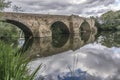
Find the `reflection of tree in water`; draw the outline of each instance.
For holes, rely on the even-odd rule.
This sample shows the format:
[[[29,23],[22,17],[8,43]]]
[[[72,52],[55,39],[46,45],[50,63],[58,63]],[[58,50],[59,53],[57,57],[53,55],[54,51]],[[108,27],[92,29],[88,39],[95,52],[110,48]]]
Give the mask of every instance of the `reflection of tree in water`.
[[[53,47],[60,48],[65,45],[65,44],[68,40],[69,38],[69,34],[62,34],[60,35],[53,35],[52,38],[52,43]]]
[[[53,23],[51,27],[52,33],[52,45],[57,48],[59,48],[63,46],[64,46],[64,44],[68,41],[69,35],[69,30],[65,24],[62,22],[58,21],[54,23]]]
[[[14,47],[19,47],[19,45],[21,45],[20,42],[21,41],[23,41],[25,36],[24,35],[23,31],[17,26],[8,22],[9,23],[5,22],[0,22],[0,40],[1,40],[6,44],[8,44]],[[28,37],[26,37],[25,40],[28,40]],[[25,44],[27,44],[26,42]],[[22,33],[22,34],[21,35],[21,33]],[[22,47],[23,46],[21,46],[21,47]]]
[[[9,44],[13,46],[14,47],[16,47],[18,45],[18,41],[17,41],[19,37],[18,28],[17,27],[13,25],[8,23],[0,22],[0,40],[2,40],[5,44]]]
[[[86,43],[89,39],[91,35],[91,32],[81,32],[80,34],[81,40],[82,40]]]
[[[80,29],[80,34],[81,40],[82,40],[86,43],[89,39],[91,34],[90,27],[89,23],[86,21],[85,21],[81,24]]]
[[[97,43],[101,43],[101,44],[106,46],[109,47],[114,47],[114,46],[116,47],[120,47],[120,32],[101,32],[101,33],[97,35],[96,43],[97,41]]]
[[[53,23],[51,27],[52,33],[53,35],[58,34],[68,34],[69,33],[69,29],[67,27],[63,22],[58,21],[54,23]]]
[[[90,31],[90,26],[88,22],[86,21],[85,21],[81,24],[80,28],[80,32],[83,32]]]

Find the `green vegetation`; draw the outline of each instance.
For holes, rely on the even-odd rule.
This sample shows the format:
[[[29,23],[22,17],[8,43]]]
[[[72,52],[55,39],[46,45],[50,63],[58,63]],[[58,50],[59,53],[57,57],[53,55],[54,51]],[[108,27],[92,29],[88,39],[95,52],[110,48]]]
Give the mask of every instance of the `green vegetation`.
[[[52,38],[52,45],[57,48],[60,48],[65,45],[65,44],[68,40],[69,38],[69,34],[60,34],[58,35],[53,35]]]
[[[120,10],[118,11],[109,11],[101,15],[98,21],[98,22],[96,20],[97,23],[95,24],[98,26],[99,30],[111,31],[116,30],[120,30]],[[100,24],[98,23],[99,22],[100,22]]]
[[[53,23],[51,27],[52,33],[53,34],[59,35],[60,34],[68,34],[69,32],[68,28],[67,27],[64,23],[58,21],[54,23]]]
[[[10,6],[11,2],[9,1],[4,0],[0,0],[0,11],[1,11],[5,8],[11,7]]]
[[[17,41],[19,37],[20,32],[19,34],[20,29],[13,25],[6,23],[0,22],[0,40],[4,41],[7,45],[8,43],[10,44],[17,43],[15,44],[19,43]]]
[[[105,32],[107,31],[103,31],[97,35],[96,34],[97,39],[96,37],[96,42],[100,43],[105,46],[110,48],[113,47],[120,47],[120,31],[116,31],[116,32],[111,31],[107,32],[109,31]]]
[[[60,35],[58,34],[63,34],[64,31],[60,28],[55,26],[56,27],[52,28],[52,33],[55,34]]]
[[[18,29],[20,31],[16,26],[3,22],[0,22],[0,38],[8,38],[6,37],[12,38],[19,37],[18,33]],[[9,1],[4,0],[0,0],[0,11],[3,11],[5,7],[6,8],[9,8],[11,6],[11,2]],[[19,12],[17,11],[23,11],[20,9],[22,8],[15,5],[13,6],[11,7],[13,7],[13,11]],[[1,14],[0,17],[1,19],[1,16],[4,14],[0,13]]]
[[[26,55],[20,52],[17,52],[17,49],[13,49],[11,46],[4,44],[1,40],[0,42],[0,80],[33,80],[34,77],[36,73],[40,67],[41,65],[30,75],[29,73],[28,75],[28,71],[27,66],[29,62],[29,59],[24,56]]]
[[[29,60],[30,59],[26,59],[23,53],[19,52],[16,52],[19,50],[12,48],[14,47],[9,46],[12,45],[10,44],[14,42],[15,43],[17,39],[15,38],[19,36],[18,33],[18,28],[17,30],[16,26],[1,22],[0,23],[0,80],[33,80],[33,79],[35,75],[35,74],[40,67],[40,65],[37,70],[36,68],[36,72],[35,70],[31,75],[29,74],[28,73],[27,64],[28,66]],[[3,11],[5,7],[6,8],[7,8],[11,6],[11,2],[4,0],[0,0],[0,11]],[[16,12],[20,11],[20,8],[16,6],[13,7],[14,11],[18,11]],[[3,14],[0,14],[0,18],[2,15]]]
[[[16,26],[6,23],[0,22],[0,37],[4,36],[7,37],[18,37],[19,36],[18,32],[19,30]]]
[[[35,75],[40,68],[42,66],[40,65],[33,73],[29,74],[28,64],[30,61],[30,59],[28,58],[26,58],[26,54],[22,53],[21,51],[16,48],[13,48],[11,44],[12,43],[14,42],[15,44],[16,39],[17,41],[16,37],[19,37],[19,33],[18,35],[19,30],[16,26],[6,23],[0,22],[0,80],[33,80],[35,76]],[[0,0],[0,11],[2,11],[5,9],[3,8],[8,8],[10,5],[12,3],[5,0]],[[17,11],[15,10],[20,11],[18,10],[22,9],[16,6],[14,6],[14,10]],[[2,15],[1,13],[0,17]]]
[[[11,25],[6,23],[0,22],[0,39],[4,40],[4,41],[11,42],[12,40],[12,42],[16,40],[16,37],[20,37],[18,35],[17,27],[16,29],[14,25]],[[4,0],[0,0],[0,11],[3,11],[5,7],[6,8],[7,8],[11,6],[11,4],[10,6],[11,2]],[[2,12],[1,15],[0,16],[2,16]],[[9,39],[8,40],[8,38],[9,38]],[[11,41],[9,41],[9,40],[10,40]]]
[[[20,29],[15,26],[14,25],[3,22],[0,22],[0,40],[2,40],[7,43],[6,44],[9,42],[9,44],[12,44],[14,42],[15,43],[16,42],[17,44],[17,41],[20,36],[19,37],[20,33]],[[5,7],[6,8],[7,8],[11,6],[11,2],[9,1],[4,0],[0,0],[0,11],[3,11]],[[17,12],[21,10],[21,8],[14,5],[13,8],[13,10]],[[0,17],[4,14],[0,13]],[[24,37],[23,35],[22,37]]]

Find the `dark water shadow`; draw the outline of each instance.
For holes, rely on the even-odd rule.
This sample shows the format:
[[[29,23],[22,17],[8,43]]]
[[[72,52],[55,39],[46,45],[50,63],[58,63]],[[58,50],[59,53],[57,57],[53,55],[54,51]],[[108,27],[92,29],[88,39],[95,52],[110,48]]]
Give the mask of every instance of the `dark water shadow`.
[[[81,41],[82,39],[85,43],[90,39],[91,33],[92,32],[80,32],[80,33]]]
[[[69,34],[61,34],[59,35],[53,35],[52,38],[52,46],[56,48],[60,48],[65,45],[69,38]]]

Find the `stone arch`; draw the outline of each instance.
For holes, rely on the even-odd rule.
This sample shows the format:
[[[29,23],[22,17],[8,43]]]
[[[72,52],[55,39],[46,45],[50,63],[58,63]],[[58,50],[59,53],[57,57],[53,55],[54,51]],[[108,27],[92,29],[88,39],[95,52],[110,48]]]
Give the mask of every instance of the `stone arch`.
[[[52,46],[58,48],[60,48],[64,46],[68,40],[70,31],[69,30],[68,26],[63,22],[61,21],[56,21],[54,22],[53,22],[51,26],[50,26],[52,34]]]
[[[68,27],[64,22],[60,21],[55,21],[55,23],[54,21],[50,27],[52,32],[52,36],[54,34],[69,34],[70,32]]]
[[[86,32],[91,31],[90,25],[85,19],[84,22],[81,24],[80,28],[80,32]]]
[[[32,32],[27,26],[20,22],[15,20],[5,19],[7,20],[3,21],[4,22],[12,24],[16,26],[21,29],[24,33],[25,37],[25,39],[27,39],[31,37],[33,37],[33,33]]]

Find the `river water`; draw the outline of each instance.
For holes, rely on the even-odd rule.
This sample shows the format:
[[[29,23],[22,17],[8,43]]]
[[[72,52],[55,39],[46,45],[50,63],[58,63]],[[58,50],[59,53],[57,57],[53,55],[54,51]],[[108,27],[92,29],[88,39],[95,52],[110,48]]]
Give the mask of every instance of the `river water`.
[[[31,48],[28,52],[30,57],[32,61],[29,63],[29,67],[31,71],[35,70],[41,63],[42,65],[42,66],[40,70],[38,72],[36,76],[36,79],[39,80],[42,78],[44,78],[44,80],[120,80],[120,36],[120,32],[102,32],[97,35],[90,33],[86,33],[71,35],[67,35],[51,37],[41,38],[35,38],[33,41],[33,45],[32,43]]]
[[[120,32],[102,32],[96,35],[92,33],[86,33],[71,35],[62,35],[50,37],[40,38],[35,38],[30,41],[29,45],[29,49],[27,49],[28,56],[31,60],[31,61],[28,66],[31,72],[37,68],[41,63],[42,65],[42,66],[40,70],[38,72],[36,76],[36,80],[41,80],[39,79],[43,78],[43,80],[120,80],[120,36]],[[23,39],[20,43],[19,41],[20,45],[22,43],[23,45]]]

